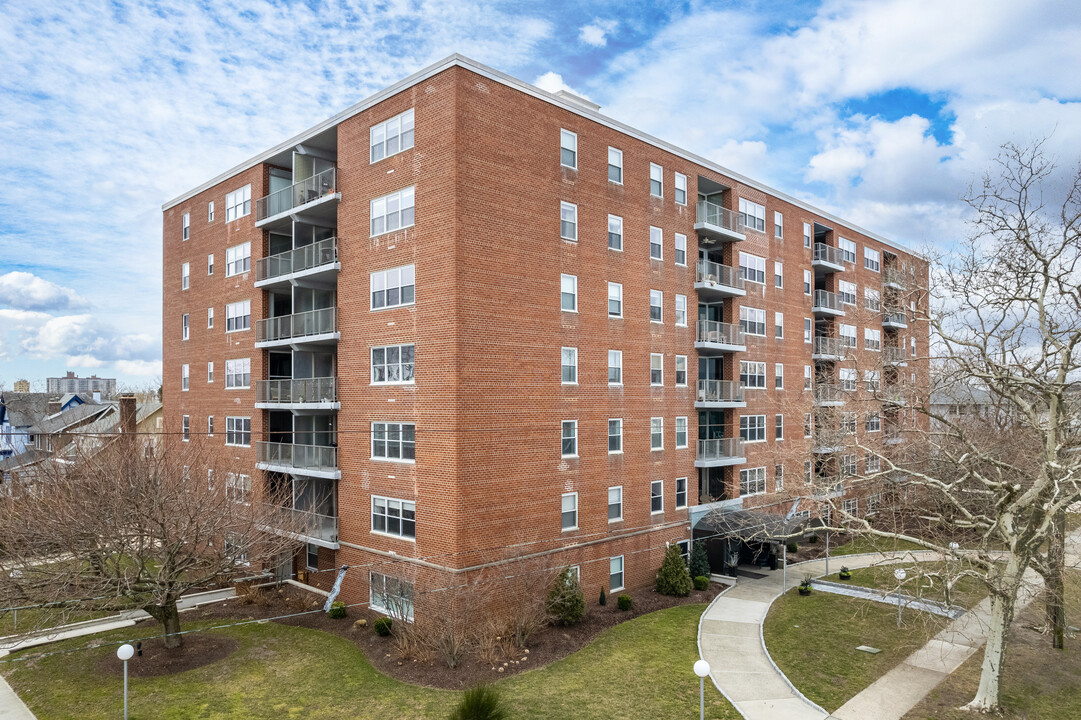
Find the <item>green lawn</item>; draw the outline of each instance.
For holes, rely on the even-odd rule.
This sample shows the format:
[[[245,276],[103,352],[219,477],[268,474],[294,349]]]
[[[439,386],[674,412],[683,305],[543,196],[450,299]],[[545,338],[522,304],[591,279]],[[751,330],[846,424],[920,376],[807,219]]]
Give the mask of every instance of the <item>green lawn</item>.
[[[0,637],[46,629],[64,625],[116,614],[117,611],[74,610],[57,608],[34,608],[21,610],[17,612],[11,611],[0,613]]]
[[[922,546],[906,541],[888,538],[883,538],[870,535],[858,535],[848,542],[835,548],[831,547],[830,552],[831,557],[877,552],[884,553],[913,550],[925,550]]]
[[[941,602],[945,602],[945,593],[941,582],[937,579],[919,577],[917,570],[927,573],[940,572],[946,567],[942,561],[927,562],[915,564],[907,561],[899,563],[886,564],[853,569],[850,584],[893,592],[898,590],[898,582],[893,575],[897,568],[905,568],[907,576],[900,589],[903,594]],[[965,577],[955,584],[952,600],[952,604],[964,607],[972,607],[986,596],[986,590],[975,578]],[[838,581],[835,574],[825,579]]]
[[[240,626],[214,631],[237,639],[240,648],[226,659],[198,669],[166,677],[133,679],[131,687],[131,720],[167,719],[302,718],[445,718],[460,693],[411,686],[382,675],[369,664],[361,651],[348,640],[318,631],[270,623]],[[592,644],[559,662],[495,683],[509,704],[512,718],[689,718],[697,715],[698,682],[691,669],[698,656],[695,642],[697,623],[704,605],[685,605],[639,617],[602,633]],[[115,652],[115,646],[0,666],[0,670],[40,720],[115,718],[121,713],[120,679],[101,676],[94,667],[101,657]],[[707,683],[707,717],[736,720],[740,715]],[[87,645],[87,637],[51,646],[49,650]],[[99,636],[116,640],[133,636],[130,629]]]

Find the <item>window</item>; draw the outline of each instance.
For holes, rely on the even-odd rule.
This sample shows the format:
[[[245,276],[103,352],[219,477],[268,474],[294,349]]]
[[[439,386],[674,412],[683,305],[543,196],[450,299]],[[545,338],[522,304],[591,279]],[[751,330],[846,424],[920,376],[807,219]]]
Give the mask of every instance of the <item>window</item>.
[[[622,486],[617,486],[608,488],[608,521],[611,522],[621,521],[623,518],[622,514],[623,500],[623,490]]]
[[[188,290],[190,286],[190,263],[182,263],[181,281],[182,285],[182,290]]]
[[[233,192],[226,195],[226,221],[230,222],[250,214],[251,210],[251,185],[249,184]]]
[[[911,356],[915,357],[917,353],[916,352],[916,337],[911,337],[910,340],[911,352]]]
[[[650,162],[650,195],[658,197],[663,197],[663,170],[661,166]]]
[[[739,213],[743,225],[747,228],[761,232],[765,232],[765,207],[761,205],[742,198],[738,202]]]
[[[775,363],[775,389],[784,389],[784,367],[782,363]]]
[[[577,205],[565,202],[561,202],[561,208],[560,212],[561,218],[561,227],[560,232],[563,239],[571,241],[577,241]]]
[[[608,350],[608,383],[611,385],[622,385],[622,351],[616,350]]]
[[[842,477],[850,477],[858,474],[858,462],[856,454],[845,454],[841,456],[840,471]]]
[[[182,440],[187,443],[190,439],[190,416],[186,415],[182,415]]]
[[[214,416],[208,416],[207,421],[207,436],[214,436]],[[208,474],[209,473],[213,472],[208,470]]]
[[[811,270],[803,270],[803,291],[805,295],[812,295],[813,279],[813,275]]]
[[[766,363],[755,361],[740,361],[740,381],[741,387],[748,388],[765,388],[765,369]]]
[[[226,496],[235,502],[244,503],[249,501],[251,493],[251,480],[250,475],[231,473],[226,473]]]
[[[226,333],[231,332],[242,331],[250,329],[250,300],[240,301],[241,302],[231,303],[226,305]]]
[[[214,215],[215,205],[213,201],[209,201],[208,204],[208,223],[214,221]]]
[[[620,216],[608,215],[608,246],[610,250],[623,251],[623,220]]]
[[[774,312],[775,322],[775,339],[783,339],[783,313],[779,312]]]
[[[651,426],[651,451],[659,450],[663,449],[663,418],[655,417],[650,420]]]
[[[843,304],[850,305],[855,305],[857,297],[857,287],[856,283],[841,280],[838,284],[840,298]]]
[[[250,387],[250,357],[244,359],[226,360],[226,389],[245,389]]]
[[[415,540],[415,502],[389,498],[373,495],[371,499],[372,505],[372,521],[371,532]]]
[[[676,326],[683,327],[687,327],[687,299],[685,295],[676,294],[675,299],[675,322]]]
[[[415,354],[415,346],[411,344],[371,347],[371,384],[414,384]]]
[[[685,387],[687,384],[687,356],[677,355],[675,358],[675,385],[678,387]]]
[[[804,437],[809,439],[812,435],[812,417],[811,413],[804,413]]]
[[[251,242],[245,242],[227,249],[226,254],[227,263],[226,266],[226,277],[231,277],[243,273],[249,272],[251,267]]]
[[[740,311],[740,327],[745,334],[764,337],[766,333],[765,330],[765,323],[766,315],[765,310],[753,308],[745,306],[741,306]]]
[[[808,365],[804,365],[804,390],[809,391],[812,387],[812,382],[813,374],[812,366]]]
[[[675,420],[675,448],[688,448],[688,421],[687,417],[677,417]]]
[[[784,439],[784,431],[783,414],[775,414],[775,440],[780,441]]]
[[[877,413],[869,413],[865,419],[865,431],[870,432],[877,432],[881,430],[881,416]]]
[[[774,211],[774,221],[775,237],[778,239],[783,239],[783,216],[781,212]]]
[[[577,134],[561,128],[560,135],[560,164],[564,167],[572,169],[577,169]]]
[[[675,264],[678,266],[686,266],[687,262],[686,257],[686,249],[687,239],[685,235],[676,232],[674,236],[675,254]]]
[[[415,222],[415,185],[370,201],[370,233],[371,237],[413,226]]]
[[[864,370],[864,382],[868,391],[873,392],[878,391],[880,374],[878,371],[868,370]]]
[[[674,177],[675,197],[675,203],[679,205],[687,205],[687,177],[684,175],[676,172]]]
[[[370,273],[371,309],[374,310],[411,305],[415,302],[415,264],[408,265],[377,272]]]
[[[561,527],[563,531],[576,529],[578,525],[578,497],[577,493],[566,493],[561,496]]]
[[[561,274],[561,311],[577,312],[577,278],[575,275]]]
[[[181,391],[189,391],[189,364],[183,364],[181,368]]]
[[[207,367],[207,383],[214,383],[214,362],[208,362]]]
[[[619,556],[610,558],[610,588],[609,593],[615,592],[623,589],[624,585],[624,556]]]
[[[774,467],[774,478],[775,492],[783,491],[784,487],[784,464],[776,464]]]
[[[871,288],[865,288],[865,305],[866,309],[874,311],[879,311],[881,306],[880,295],[879,291]]]
[[[804,318],[804,343],[811,344],[813,340],[813,320],[810,318]]]
[[[231,417],[226,417],[226,445],[248,447],[251,442],[251,421],[250,417]]]
[[[563,347],[561,350],[561,384],[577,384],[577,348],[569,347]]]
[[[741,496],[750,496],[764,494],[766,491],[765,466],[740,470],[740,488]]]
[[[655,514],[663,512],[663,481],[651,481],[651,501],[650,510],[651,514]]]
[[[189,315],[185,313],[182,317],[182,340],[188,340],[190,336]]]
[[[804,222],[803,225],[803,244],[805,248],[811,248],[812,246],[813,236],[811,224]]]
[[[182,240],[187,241],[190,236],[190,213],[184,213],[182,217]]]
[[[866,455],[865,462],[866,473],[873,473],[881,471],[881,458],[873,453],[869,453]]]
[[[208,276],[213,275],[214,269],[214,254],[208,254],[207,267],[207,272]]]
[[[804,461],[804,480],[805,484],[810,484],[813,478],[812,461]]]
[[[856,242],[843,238],[839,238],[838,245],[843,262],[855,263],[856,259]]]
[[[617,454],[622,453],[622,438],[623,422],[621,418],[617,418],[608,420],[608,450],[609,454]]]
[[[653,322],[658,323],[662,322],[662,317],[663,295],[661,291],[655,290],[650,290],[650,321]]]
[[[567,420],[561,422],[561,457],[577,457],[577,420]]]
[[[662,259],[662,252],[663,234],[661,229],[656,227],[651,226],[649,230],[650,243],[649,248],[649,254],[651,259]]]
[[[858,375],[858,371],[854,368],[840,368],[838,372],[841,389],[847,392],[853,392],[857,389]]]
[[[655,353],[651,353],[650,358],[650,385],[657,386],[663,385],[663,354]]]
[[[881,330],[865,328],[864,334],[865,336],[865,349],[875,351],[880,351],[881,347]]]
[[[774,261],[774,270],[775,288],[783,288],[783,261]]]
[[[610,182],[614,182],[619,184],[623,184],[623,155],[621,150],[610,147],[608,149],[608,178]]]
[[[415,112],[412,108],[379,124],[370,127],[370,163],[374,163],[380,160],[414,147]]]
[[[415,424],[409,423],[376,422],[372,424],[372,459],[408,462],[415,462]]]
[[[856,335],[856,325],[839,324],[839,329],[840,343],[842,347],[850,347],[854,348],[857,346]]]
[[[740,251],[739,255],[740,271],[741,276],[747,281],[761,284],[765,284],[765,259],[761,257]]]
[[[683,560],[685,564],[688,564],[690,555],[691,545],[689,540],[677,541],[676,545],[680,548],[680,553]]]
[[[306,568],[310,570],[318,570],[318,552],[319,546],[309,542],[306,546]]]
[[[621,283],[608,282],[608,315],[611,317],[622,317],[622,305],[623,289]]]
[[[843,510],[846,514],[854,516],[858,515],[858,499],[846,499],[843,503]]]
[[[687,479],[686,477],[676,479],[675,498],[675,505],[676,509],[686,508],[688,502]]]
[[[858,417],[858,413],[854,412],[843,412],[841,415],[841,434],[855,434],[857,429]]]
[[[369,608],[410,623],[413,619],[413,599],[414,589],[412,583],[387,576],[374,572],[370,572]]]
[[[744,415],[740,417],[740,437],[746,443],[761,442],[765,441],[765,415]]]
[[[880,272],[880,259],[881,257],[879,252],[870,248],[866,247],[864,249],[864,267],[875,272]]]

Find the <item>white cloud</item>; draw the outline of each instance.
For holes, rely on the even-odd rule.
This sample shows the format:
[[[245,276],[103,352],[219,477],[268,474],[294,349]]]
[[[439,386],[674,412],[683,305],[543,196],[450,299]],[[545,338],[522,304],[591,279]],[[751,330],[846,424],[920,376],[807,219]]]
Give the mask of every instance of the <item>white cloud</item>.
[[[162,364],[161,360],[153,360],[149,361],[135,360],[131,361],[125,360],[119,360],[114,365],[117,371],[123,375],[145,377],[160,377],[162,374]]]
[[[564,82],[562,75],[550,71],[536,78],[533,84],[541,89],[551,93],[555,93],[561,90],[566,91],[584,98],[589,99],[587,95],[571,87]]]
[[[75,291],[38,277],[31,273],[16,271],[0,275],[0,305],[27,310],[62,310],[85,306],[85,301]]]
[[[153,360],[161,353],[157,339],[147,334],[120,332],[89,314],[40,318],[34,326],[24,322],[16,329],[21,338],[19,345],[21,351],[34,357],[43,358],[64,357],[69,364],[85,367],[100,367],[106,363],[121,360]]]
[[[579,38],[580,42],[595,47],[603,47],[607,45],[607,36],[615,31],[619,21],[595,19],[593,22],[584,26],[580,29]]]

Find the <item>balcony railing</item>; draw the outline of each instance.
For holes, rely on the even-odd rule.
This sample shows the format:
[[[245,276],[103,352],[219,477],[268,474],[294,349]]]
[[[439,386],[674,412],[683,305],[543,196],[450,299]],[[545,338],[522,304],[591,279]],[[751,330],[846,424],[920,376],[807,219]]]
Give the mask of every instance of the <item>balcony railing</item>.
[[[822,243],[815,243],[813,249],[813,264],[826,264],[843,268],[843,256],[838,248]]]
[[[841,297],[839,294],[823,290],[815,290],[813,300],[813,311],[823,310],[835,312],[843,314],[843,305]]]
[[[842,343],[842,339],[837,337],[821,336],[815,336],[813,339],[813,355],[821,355],[843,357],[848,353],[849,346]]]
[[[698,393],[697,398],[699,402],[728,403],[744,403],[744,394],[743,389],[737,381],[699,379],[698,384]]]
[[[740,274],[738,269],[701,259],[697,264],[696,282],[714,284],[742,291],[745,289],[745,280]]]
[[[698,320],[696,342],[740,346],[744,345],[744,334],[739,325],[709,320]]]
[[[257,445],[256,461],[260,463],[294,468],[301,470],[333,471],[338,469],[336,446],[308,445],[259,441]]]
[[[813,387],[813,393],[815,402],[820,403],[835,403],[844,402],[845,398],[843,386],[836,384],[832,384],[816,383]]]
[[[698,201],[696,207],[696,222],[700,224],[704,223],[740,234],[744,233],[744,227],[739,213],[733,211],[711,202],[705,201]]]
[[[898,364],[905,363],[907,360],[906,352],[905,348],[889,346],[884,346],[882,349],[884,362],[888,364]]]
[[[905,273],[898,269],[889,267],[883,268],[883,284],[892,286],[904,289],[906,281]]]
[[[272,507],[281,515],[281,523],[273,529],[320,540],[329,543],[338,543],[338,517],[320,514],[295,508],[283,507]]]
[[[743,457],[743,441],[739,437],[731,438],[698,439],[696,459],[700,461],[708,461],[730,459]]]
[[[327,195],[337,193],[336,178],[336,168],[331,168],[257,200],[256,205],[256,221],[263,220],[315,201]]]
[[[262,342],[293,339],[333,333],[337,331],[336,320],[336,308],[326,308],[317,310],[259,320],[256,324],[256,342]]]
[[[897,385],[885,385],[878,388],[878,397],[884,402],[895,404],[905,404],[905,396],[904,387]]]
[[[258,259],[256,263],[256,282],[284,276],[290,274],[331,264],[337,261],[337,238],[329,238],[318,242],[268,257]]]
[[[256,403],[279,404],[330,403],[337,401],[335,376],[323,378],[267,380],[257,381],[256,386]]]
[[[907,328],[907,317],[904,310],[884,310],[883,315],[883,324],[888,326],[900,328]]]

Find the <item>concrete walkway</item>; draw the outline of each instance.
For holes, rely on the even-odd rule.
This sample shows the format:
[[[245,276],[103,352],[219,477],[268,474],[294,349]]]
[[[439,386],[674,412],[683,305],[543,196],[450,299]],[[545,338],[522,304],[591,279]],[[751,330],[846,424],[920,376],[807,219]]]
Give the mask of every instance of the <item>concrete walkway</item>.
[[[960,617],[966,612],[964,608],[955,605],[950,607],[941,602],[921,599],[905,594],[874,589],[846,583],[829,581],[819,579],[814,582],[814,586],[818,591],[877,602],[895,606],[899,604],[906,610],[910,609],[933,614],[954,620]]]
[[[0,720],[36,720],[36,718],[22,701],[15,693],[1,675],[0,677]]]

